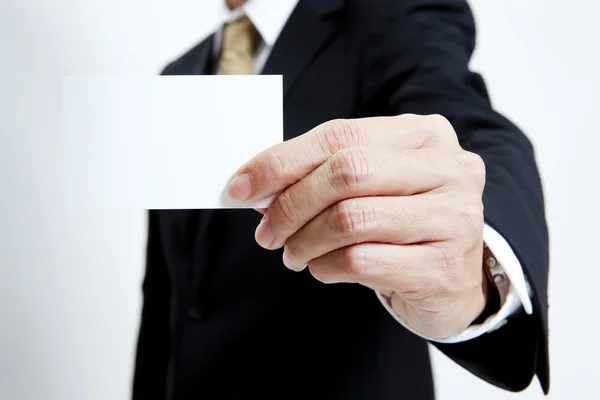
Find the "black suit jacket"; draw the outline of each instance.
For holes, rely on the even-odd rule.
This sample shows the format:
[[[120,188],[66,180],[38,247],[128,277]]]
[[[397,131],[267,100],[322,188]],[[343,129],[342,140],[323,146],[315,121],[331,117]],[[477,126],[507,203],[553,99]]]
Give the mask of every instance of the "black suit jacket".
[[[255,243],[253,234],[261,215],[251,210],[150,210],[146,276],[143,285],[144,300],[133,388],[134,399],[263,398],[392,399],[433,399],[433,385],[426,341],[405,330],[386,312],[371,289],[351,284],[323,285],[306,273],[294,273],[282,266],[281,252],[264,250]],[[326,120],[409,113],[424,114],[439,113],[450,119],[464,148],[480,155],[486,163],[487,181],[484,193],[485,221],[505,237],[520,260],[534,293],[534,316],[522,312],[497,331],[461,344],[433,344],[469,371],[494,385],[514,391],[526,388],[536,373],[545,392],[548,388],[547,309],[548,242],[541,185],[530,141],[511,123],[492,110],[482,78],[467,69],[475,37],[473,18],[465,0],[301,0],[278,39],[262,73],[284,75],[284,139],[294,138]],[[164,75],[208,74],[212,67],[212,36],[166,67]]]

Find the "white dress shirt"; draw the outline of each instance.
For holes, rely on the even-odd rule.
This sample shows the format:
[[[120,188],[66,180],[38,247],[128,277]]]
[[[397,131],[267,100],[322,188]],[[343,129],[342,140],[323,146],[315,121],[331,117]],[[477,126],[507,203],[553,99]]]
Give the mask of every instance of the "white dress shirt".
[[[505,239],[497,232],[486,224],[484,228],[483,237],[485,243],[493,255],[482,261],[484,268],[489,268],[494,277],[494,281],[502,284],[497,285],[500,293],[501,307],[497,313],[489,317],[482,324],[474,324],[459,334],[442,339],[423,338],[442,343],[455,343],[469,340],[500,328],[507,323],[508,318],[513,315],[522,305],[526,313],[531,314],[533,310],[530,295],[530,289],[525,278],[519,261]],[[299,0],[248,0],[241,8],[231,12],[227,7],[224,0],[221,0],[223,5],[222,12],[214,39],[214,59],[218,60],[221,44],[222,28],[224,24],[245,15],[251,20],[261,37],[258,47],[253,59],[253,73],[258,74],[262,70],[277,39]],[[382,304],[393,317],[406,328],[420,336],[424,336],[415,332],[394,312],[388,299],[380,293],[375,293]]]

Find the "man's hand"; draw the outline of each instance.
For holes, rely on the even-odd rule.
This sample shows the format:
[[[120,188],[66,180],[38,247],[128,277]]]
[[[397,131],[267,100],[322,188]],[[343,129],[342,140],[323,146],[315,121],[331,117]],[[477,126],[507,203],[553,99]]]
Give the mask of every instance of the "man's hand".
[[[264,151],[242,167],[229,187],[229,196],[241,200],[257,200],[280,193],[266,211],[256,233],[256,241],[266,249],[284,248],[283,262],[290,269],[300,271],[307,266],[314,277],[325,283],[349,282],[362,284],[389,297],[394,310],[413,330],[429,338],[440,339],[463,331],[480,315],[486,304],[487,282],[482,265],[483,240],[483,216],[482,195],[485,179],[485,165],[480,157],[461,148],[451,124],[441,116],[402,115],[393,117],[330,121],[305,134]]]

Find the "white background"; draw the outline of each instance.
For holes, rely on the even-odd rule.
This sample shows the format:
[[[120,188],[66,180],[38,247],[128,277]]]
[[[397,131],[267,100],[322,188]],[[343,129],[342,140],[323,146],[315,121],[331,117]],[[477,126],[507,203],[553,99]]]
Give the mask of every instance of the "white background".
[[[61,209],[61,76],[71,74],[155,74],[168,61],[199,40],[214,27],[220,0],[1,0],[0,11],[0,398],[9,400],[128,399],[139,313],[145,224],[145,213],[109,213],[65,214]],[[600,269],[596,253],[600,242],[597,187],[600,179],[598,116],[600,109],[599,46],[600,3],[593,0],[471,0],[479,28],[479,43],[472,67],[485,75],[496,107],[520,125],[534,141],[545,187],[551,236],[550,332],[552,375],[551,399],[600,399],[600,352],[599,293]],[[437,352],[434,356],[438,399],[507,399],[517,397],[477,380]],[[543,398],[536,382],[519,397],[525,399]]]

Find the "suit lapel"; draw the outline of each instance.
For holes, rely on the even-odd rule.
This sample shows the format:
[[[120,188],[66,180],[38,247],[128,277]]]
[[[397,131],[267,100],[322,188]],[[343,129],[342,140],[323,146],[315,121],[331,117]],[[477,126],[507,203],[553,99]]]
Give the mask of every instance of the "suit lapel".
[[[206,38],[196,46],[166,68],[166,70],[162,73],[165,75],[208,75],[212,74],[213,57],[212,56],[214,44],[214,33]]]
[[[333,23],[323,18],[328,14],[339,9],[344,3],[340,0],[321,0],[312,2],[306,1],[300,1],[291,15],[275,44],[261,74],[266,75],[283,74],[283,91],[285,96],[301,74],[315,58],[320,50],[335,31]]]
[[[193,71],[192,75],[207,75],[212,74],[212,70],[213,58],[212,56],[214,43],[214,34],[212,34],[201,43],[197,59]]]

